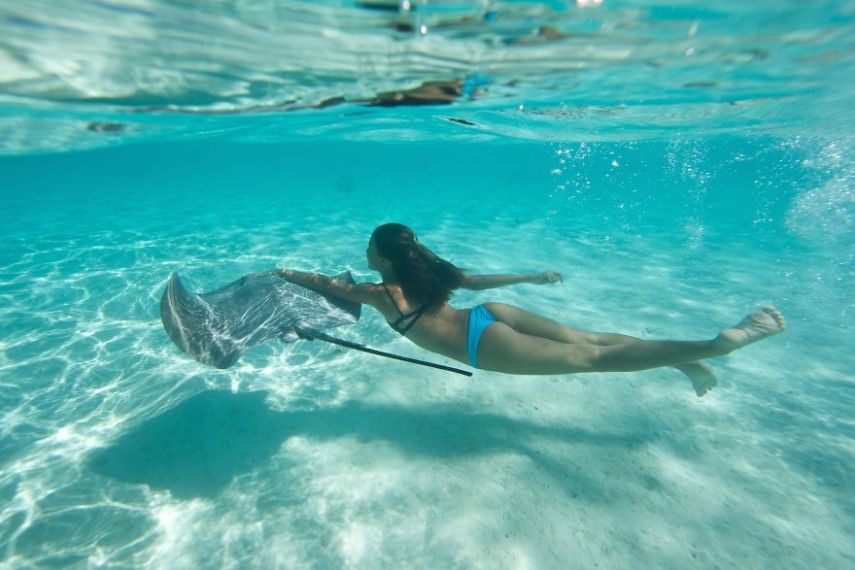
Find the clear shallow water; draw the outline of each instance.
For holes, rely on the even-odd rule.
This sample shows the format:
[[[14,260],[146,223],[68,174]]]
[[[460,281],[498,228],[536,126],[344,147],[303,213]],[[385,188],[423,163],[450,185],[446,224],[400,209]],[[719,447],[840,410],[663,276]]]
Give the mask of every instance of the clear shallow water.
[[[2,113],[17,141],[0,160],[3,242],[0,259],[0,562],[10,567],[339,567],[562,568],[571,560],[582,567],[848,568],[853,564],[853,399],[853,209],[851,137],[841,131],[851,112],[826,98],[847,91],[831,72],[813,89],[829,113],[814,117],[792,84],[778,86],[793,97],[749,121],[700,100],[700,114],[673,114],[675,123],[639,130],[612,100],[596,134],[577,122],[519,114],[515,99],[486,95],[445,106],[381,109],[354,104],[280,114],[212,116],[141,109],[166,104],[189,111],[236,102],[221,93],[133,101],[68,94],[51,98],[27,83],[5,83]],[[539,311],[575,326],[653,337],[705,338],[765,300],[777,303],[791,324],[787,334],[713,362],[721,384],[701,400],[675,371],[522,379],[478,371],[471,380],[311,343],[259,346],[230,371],[208,370],[179,353],[162,331],[156,307],[169,272],[180,271],[192,289],[208,291],[251,271],[284,265],[332,273],[351,268],[358,280],[372,280],[362,256],[373,226],[392,219],[412,224],[430,248],[478,273],[558,269],[568,278],[562,286],[520,287],[456,295],[458,307],[495,299]],[[522,2],[514,8],[563,27],[590,12],[592,43],[630,11],[649,25],[663,14],[622,3],[593,12]],[[346,338],[410,356],[428,356],[393,333],[377,315],[367,311],[359,325],[339,331]],[[122,5],[129,17],[153,19],[194,37],[212,21],[174,18],[183,4]],[[777,36],[793,19],[750,20],[753,8],[744,8],[745,29],[733,29],[734,46],[749,46],[746,35]],[[505,129],[480,129],[481,142],[461,140],[448,117],[501,117]],[[846,29],[846,3],[802,13],[799,26]],[[103,32],[95,13],[108,9],[117,30],[116,4],[86,3],[69,23]],[[221,4],[217,21],[231,29],[246,28],[245,4]],[[574,99],[529,85],[519,91],[552,109]],[[703,31],[708,13],[688,3],[678,19]],[[324,4],[328,29],[345,31],[339,16],[358,9]],[[366,11],[377,36],[407,44],[425,38],[416,34],[399,39]],[[178,61],[219,66],[224,54],[192,52]],[[458,39],[462,31],[433,24],[426,38]],[[651,51],[670,50],[671,39],[653,25]],[[398,87],[393,78],[377,73],[367,94]],[[116,79],[104,68],[81,83],[92,88]],[[846,40],[830,31],[824,48],[843,54]],[[428,75],[413,63],[400,72],[417,84]],[[342,89],[325,75],[317,100]],[[128,124],[118,131],[88,130],[92,122]],[[491,22],[470,25],[474,36],[494,34]],[[534,83],[555,78],[546,59]],[[729,13],[739,6],[718,2],[707,10]],[[842,58],[828,65],[841,76],[849,62]],[[37,86],[66,83],[54,72]],[[637,77],[625,61],[610,70]],[[631,86],[653,97],[654,83]],[[404,130],[422,142],[397,141]],[[7,17],[4,32],[23,25]]]

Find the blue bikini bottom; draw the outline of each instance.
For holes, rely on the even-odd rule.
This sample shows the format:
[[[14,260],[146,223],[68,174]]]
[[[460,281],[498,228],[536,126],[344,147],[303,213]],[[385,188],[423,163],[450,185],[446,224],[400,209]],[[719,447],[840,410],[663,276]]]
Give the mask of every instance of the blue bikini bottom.
[[[470,310],[468,323],[467,344],[467,350],[470,363],[474,368],[480,368],[477,361],[477,351],[481,336],[484,330],[491,324],[498,321],[493,314],[482,305],[477,305]]]

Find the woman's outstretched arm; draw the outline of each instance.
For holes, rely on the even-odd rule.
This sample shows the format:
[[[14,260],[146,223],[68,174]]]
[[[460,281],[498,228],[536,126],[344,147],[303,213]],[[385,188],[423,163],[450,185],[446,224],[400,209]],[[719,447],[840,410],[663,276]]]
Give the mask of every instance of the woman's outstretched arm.
[[[552,272],[543,272],[534,274],[515,274],[493,275],[464,275],[464,280],[460,287],[473,290],[481,290],[523,283],[531,283],[538,284],[563,282],[563,277],[560,273]]]
[[[374,306],[383,290],[378,286],[373,284],[356,284],[338,281],[318,273],[298,271],[289,269],[277,269],[272,272],[293,283],[313,289],[321,293],[330,294],[352,301]]]

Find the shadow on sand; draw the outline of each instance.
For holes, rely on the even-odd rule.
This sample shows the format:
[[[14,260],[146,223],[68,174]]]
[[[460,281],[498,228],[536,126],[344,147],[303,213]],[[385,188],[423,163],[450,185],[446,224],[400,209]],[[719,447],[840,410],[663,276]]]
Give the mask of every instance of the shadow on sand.
[[[89,460],[89,467],[100,475],[130,483],[144,483],[155,489],[167,489],[177,498],[215,498],[236,475],[251,471],[267,462],[288,438],[298,435],[323,441],[356,435],[361,441],[381,440],[391,443],[405,455],[448,458],[499,453],[515,453],[529,458],[536,467],[549,475],[570,495],[594,502],[606,501],[607,490],[598,482],[578,472],[576,466],[557,461],[538,449],[537,441],[558,440],[564,443],[635,448],[650,438],[640,434],[600,434],[570,427],[550,427],[451,405],[414,408],[369,405],[352,401],[339,408],[280,412],[270,409],[265,400],[267,393],[262,391],[234,394],[228,391],[207,391],[191,398],[172,409],[132,429],[107,448],[96,451]]]

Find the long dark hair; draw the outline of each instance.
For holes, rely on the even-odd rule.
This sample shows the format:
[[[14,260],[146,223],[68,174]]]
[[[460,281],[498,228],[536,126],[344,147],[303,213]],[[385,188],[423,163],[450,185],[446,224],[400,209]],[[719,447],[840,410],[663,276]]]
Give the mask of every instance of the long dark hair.
[[[429,304],[446,301],[451,297],[451,292],[462,284],[464,278],[461,270],[451,263],[439,257],[419,242],[413,230],[404,225],[396,223],[388,223],[375,228],[371,237],[380,255],[391,262],[393,268],[407,297]]]

